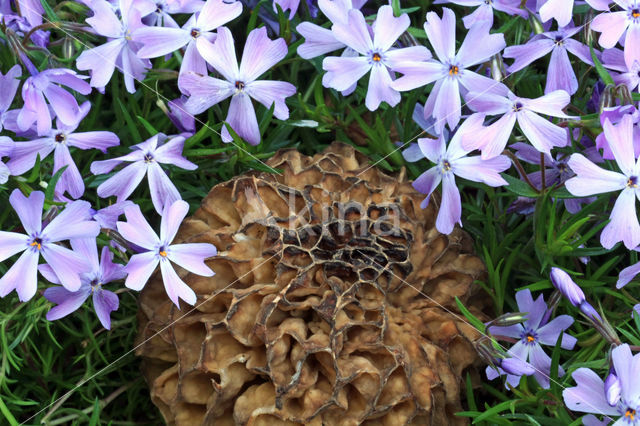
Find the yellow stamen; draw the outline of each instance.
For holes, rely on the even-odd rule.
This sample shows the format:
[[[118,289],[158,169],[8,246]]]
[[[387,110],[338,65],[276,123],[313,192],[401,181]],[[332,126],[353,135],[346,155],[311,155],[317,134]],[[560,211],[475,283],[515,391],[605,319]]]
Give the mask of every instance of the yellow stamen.
[[[633,10],[632,12],[632,16],[633,18],[637,18],[640,17],[640,11],[636,10]]]
[[[627,186],[631,188],[636,188],[638,187],[637,183],[637,179],[631,178],[629,178],[627,182]]]
[[[380,62],[382,58],[381,58],[380,54],[376,53],[374,53],[372,59],[376,62]]]
[[[629,418],[630,421],[635,421],[636,411],[637,410],[631,409],[627,409],[627,410],[624,417],[627,418]]]
[[[30,245],[30,246],[35,247],[37,247],[37,250],[41,250],[41,243],[37,241],[33,241]]]
[[[449,75],[455,75],[459,74],[459,67],[457,66],[452,65],[449,70]]]
[[[527,337],[527,342],[532,343],[536,340],[535,339],[533,336],[529,335]]]
[[[163,257],[167,257],[167,252],[163,250],[158,253]]]

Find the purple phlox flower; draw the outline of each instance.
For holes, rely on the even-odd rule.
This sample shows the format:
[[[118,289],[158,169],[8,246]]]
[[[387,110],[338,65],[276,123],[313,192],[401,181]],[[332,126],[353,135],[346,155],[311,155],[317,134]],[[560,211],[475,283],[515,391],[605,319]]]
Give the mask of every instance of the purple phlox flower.
[[[599,43],[603,48],[608,49],[613,48],[625,33],[624,46],[624,58],[628,69],[632,68],[634,61],[640,60],[640,0],[615,0],[615,3],[624,10],[620,11],[610,12],[607,7],[607,11],[596,16],[591,23],[591,29],[601,33],[599,39]]]
[[[615,404],[611,405],[607,397],[605,383],[593,370],[586,368],[579,368],[573,372],[572,377],[576,383],[575,387],[564,389],[563,394],[563,399],[568,408],[573,411],[603,415],[607,423],[617,420],[615,425],[640,426],[640,383],[638,379],[640,375],[640,354],[633,355],[628,344],[623,344],[614,348],[611,353],[612,363],[616,373],[620,388],[620,397]]]
[[[535,369],[534,376],[542,388],[549,388],[549,379],[551,363],[551,358],[546,354],[541,345],[555,346],[557,339],[562,335],[561,348],[569,350],[573,349],[577,339],[563,332],[573,324],[574,320],[571,316],[565,315],[558,316],[550,321],[544,318],[547,311],[547,305],[542,294],[534,301],[530,290],[526,289],[515,293],[519,311],[528,313],[525,323],[504,327],[493,326],[487,331],[496,336],[501,336],[518,339],[518,342],[508,351],[514,358],[530,362]],[[507,376],[507,381],[515,386],[519,382],[519,377],[510,380]],[[489,377],[491,371],[497,377],[495,370],[489,367],[486,372]],[[559,376],[564,375],[564,370],[559,366]]]
[[[589,49],[586,45],[570,38],[580,31],[582,27],[569,27],[555,31],[538,34],[531,38],[526,44],[507,47],[504,52],[503,57],[515,59],[514,63],[506,69],[510,74],[523,69],[534,61],[546,55],[551,52],[551,58],[549,64],[545,89],[545,94],[558,90],[564,90],[571,95],[578,90],[578,81],[572,66],[567,52],[570,52],[587,64],[593,65]]]
[[[640,261],[634,264],[623,269],[620,273],[617,281],[616,286],[619,289],[625,286],[637,276],[640,272]],[[634,250],[638,251],[638,247]]]
[[[90,206],[88,202],[78,201],[68,204],[64,210],[43,228],[41,218],[44,201],[44,193],[35,191],[27,198],[16,188],[9,197],[10,203],[18,215],[26,234],[0,231],[0,262],[16,254],[22,252],[18,259],[0,279],[0,297],[3,297],[15,289],[21,301],[27,301],[36,293],[38,261],[41,255],[58,277],[63,286],[71,291],[77,291],[81,285],[80,274],[89,269],[85,259],[77,253],[55,243],[65,240],[80,238],[95,238],[100,231],[98,223],[89,220],[88,213]]]
[[[347,45],[337,38],[333,31],[310,22],[302,22],[296,27],[296,31],[306,39],[297,49],[297,53],[304,59],[311,59],[339,49],[347,47]],[[359,9],[354,6],[351,0],[318,0],[318,7],[327,18],[334,24],[339,23],[348,24],[348,13],[350,9]]]
[[[39,0],[22,0],[19,2],[20,8],[20,13],[32,27],[34,27],[42,24],[43,20],[42,16],[44,12],[44,8]]]
[[[193,15],[181,28],[161,27],[143,27],[136,30],[133,34],[133,40],[143,45],[137,53],[140,58],[152,58],[169,54],[186,46],[179,74],[179,89],[185,90],[180,79],[189,71],[204,75],[208,73],[203,51],[211,51],[211,43],[215,40],[216,36],[212,31],[238,17],[242,11],[242,3],[238,1],[230,2],[223,0],[207,0],[201,10]]]
[[[555,288],[574,306],[579,308],[583,314],[593,321],[599,324],[603,324],[603,320],[594,308],[587,302],[583,291],[566,272],[561,269],[556,267],[551,267],[550,280]]]
[[[600,114],[600,122],[603,127],[607,119],[613,124],[618,124],[626,114],[630,116],[634,125],[633,128],[633,147],[635,158],[637,158],[640,154],[640,128],[636,125],[640,120],[640,113],[634,105],[622,105],[624,106],[619,106],[604,108]],[[611,150],[609,142],[606,138],[605,132],[601,132],[596,138],[596,149],[602,149],[602,158],[608,160],[616,160]],[[591,161],[596,162],[591,157]]]
[[[640,90],[640,60],[633,60],[630,64],[626,62],[623,51],[616,48],[606,49],[602,54],[603,66],[617,72],[612,73],[612,77],[616,85],[624,84],[631,93],[635,89]]]
[[[54,174],[63,167],[67,166],[56,186],[56,190],[61,196],[66,190],[75,200],[83,195],[85,188],[83,179],[70,153],[69,147],[83,150],[98,149],[105,153],[107,148],[119,145],[119,138],[114,133],[106,131],[75,132],[81,121],[89,112],[91,105],[88,101],[81,106],[77,122],[67,126],[57,117],[55,129],[51,129],[39,138],[31,141],[16,142],[10,160],[7,164],[13,175],[21,175],[34,167],[38,154],[42,160],[54,151],[54,165],[53,170]]]
[[[426,209],[432,193],[442,181],[442,198],[436,221],[436,229],[443,234],[451,233],[456,223],[461,223],[461,201],[460,194],[455,182],[455,176],[493,186],[507,185],[507,182],[499,174],[510,167],[511,162],[506,156],[500,155],[484,161],[480,156],[467,157],[468,151],[462,148],[461,141],[465,132],[475,132],[481,124],[481,116],[473,116],[463,122],[451,139],[447,147],[444,134],[437,139],[419,138],[418,143],[423,155],[436,165],[420,175],[413,183],[413,187],[427,196],[420,206]]]
[[[34,25],[30,24],[27,19],[21,16],[13,14],[3,14],[0,10],[0,18],[6,26],[6,28],[16,33],[16,35],[22,38],[28,33],[31,32],[29,40],[32,43],[36,46],[46,49],[49,43],[50,32],[42,30],[31,31],[34,27]],[[9,5],[12,2],[6,1]],[[21,7],[22,10],[22,3],[20,3]]]
[[[166,112],[167,116],[180,132],[184,132],[192,134],[195,133],[195,118],[187,111],[186,106],[187,97],[183,96],[182,97],[172,100],[167,103],[168,109]]]
[[[19,77],[21,77],[22,71],[20,65],[15,65],[4,75],[0,74],[0,133],[3,129],[5,120],[7,120],[8,111],[13,101],[20,83]]]
[[[479,23],[487,24],[489,27],[493,27],[494,13],[494,9],[511,15],[517,15],[525,18],[528,16],[528,12],[520,7],[521,0],[436,0],[433,4],[442,4],[451,3],[463,6],[473,7],[477,6],[477,9],[463,18],[465,28],[470,29],[474,24]]]
[[[105,329],[111,329],[110,313],[118,309],[119,303],[118,297],[114,292],[103,289],[104,285],[110,282],[124,279],[126,275],[123,265],[113,263],[113,256],[108,247],[103,247],[100,259],[98,257],[98,250],[95,239],[75,239],[70,241],[73,250],[87,260],[91,266],[91,270],[81,275],[81,285],[78,291],[73,292],[58,286],[45,289],[44,296],[47,300],[58,305],[51,308],[46,317],[50,322],[64,317],[75,311],[82,305],[91,294],[96,315]],[[42,265],[39,270],[45,278],[55,284],[60,284],[55,272],[47,265]]]
[[[640,197],[640,190],[638,186],[638,178],[640,174],[640,162],[635,161],[633,146],[633,125],[631,116],[627,114],[622,119],[618,125],[614,126],[609,120],[605,120],[604,131],[617,163],[622,173],[603,169],[597,166],[581,154],[572,154],[568,164],[577,176],[566,181],[565,186],[571,194],[578,196],[586,196],[622,190],[616,201],[610,216],[610,222],[606,225],[601,234],[600,241],[604,248],[610,249],[621,240],[628,249],[633,249],[640,244],[640,225],[637,218],[635,202],[636,196]]]
[[[568,155],[563,153],[558,153],[555,160],[550,154],[545,154],[545,187],[562,184],[568,179],[575,175],[568,165]],[[541,165],[540,153],[531,145],[519,142],[511,145],[511,148],[516,149],[516,156],[527,163]],[[570,213],[574,214],[581,210],[581,204],[594,202],[596,197],[589,197],[585,198],[567,198],[563,200],[565,207]],[[531,183],[538,188],[542,188],[542,176],[540,171],[535,171],[527,175]]]
[[[503,114],[500,118],[477,134],[462,140],[466,149],[481,149],[483,158],[489,158],[499,154],[504,150],[517,122],[522,132],[536,149],[540,152],[548,154],[553,147],[563,147],[569,143],[569,137],[567,129],[558,126],[537,114],[544,114],[552,117],[571,118],[562,111],[570,103],[570,95],[561,89],[545,95],[537,99],[521,98],[509,91],[506,97],[492,94],[469,93],[468,105],[477,112],[489,115]]]
[[[460,93],[469,101],[469,92],[481,92],[481,97],[490,93],[506,95],[508,89],[503,84],[468,69],[484,62],[502,50],[506,46],[503,34],[490,34],[488,24],[475,24],[468,32],[457,54],[455,50],[456,32],[456,18],[454,12],[444,7],[442,19],[434,12],[427,13],[427,20],[424,27],[437,58],[429,61],[398,64],[393,70],[406,74],[393,82],[392,87],[400,91],[412,90],[435,81],[425,105],[425,118],[430,115],[436,118],[436,129],[440,132],[447,123],[452,131],[461,119],[461,106]]]
[[[539,12],[542,22],[546,22],[552,19],[556,20],[559,27],[564,27],[571,23],[574,0],[548,0],[539,8]]]
[[[171,264],[172,262],[192,273],[204,276],[213,276],[214,272],[205,264],[205,260],[217,254],[216,246],[206,243],[171,244],[176,235],[180,224],[187,214],[189,207],[185,201],[179,200],[171,205],[167,205],[162,215],[160,238],[153,230],[146,221],[137,205],[125,209],[126,222],[117,222],[118,231],[125,239],[148,250],[142,253],[134,254],[125,268],[128,275],[125,283],[126,287],[138,291],[142,289],[159,264],[165,289],[171,301],[179,308],[179,298],[192,306],[196,301],[196,294],[178,275]]]
[[[155,10],[142,18],[145,25],[178,28],[179,26],[171,15],[176,14],[183,14],[190,13],[192,14],[201,10],[205,2],[201,0],[155,0]]]
[[[263,74],[286,56],[288,49],[284,39],[270,40],[264,27],[252,30],[247,39],[239,68],[235,53],[233,36],[226,27],[220,27],[217,32],[217,38],[214,44],[208,44],[202,52],[205,60],[215,68],[225,79],[221,79],[189,73],[183,79],[184,86],[191,95],[185,105],[188,111],[194,114],[198,114],[227,98],[232,97],[225,122],[241,137],[251,144],[257,146],[260,142],[260,131],[251,97],[269,109],[274,104],[274,116],[282,121],[289,118],[289,110],[284,100],[296,92],[295,86],[287,82],[270,80],[256,80]],[[233,140],[225,124],[221,133],[223,142],[227,143]]]
[[[76,61],[76,65],[79,70],[91,70],[91,79],[90,84],[103,92],[106,85],[110,80],[116,68],[123,74],[126,88],[129,93],[135,93],[135,80],[143,80],[147,69],[151,67],[150,61],[137,56],[138,45],[132,41],[131,34],[138,28],[142,26],[141,17],[154,9],[155,3],[145,0],[139,0],[132,4],[130,0],[119,0],[117,9],[105,0],[91,0],[89,5],[95,15],[85,20],[96,33],[109,39],[106,43],[91,49],[85,50],[80,54]]]
[[[24,105],[17,115],[17,126],[22,131],[27,131],[35,122],[38,135],[46,135],[51,129],[52,111],[59,121],[67,125],[72,125],[77,122],[81,111],[79,106],[73,95],[59,85],[65,86],[79,93],[86,95],[90,93],[91,87],[81,78],[85,78],[68,69],[49,69],[39,72],[34,67],[32,77],[27,78],[22,87],[22,96]]]
[[[360,55],[349,57],[326,57],[323,61],[323,69],[327,71],[323,78],[323,85],[340,91],[348,89],[370,71],[369,85],[365,102],[366,107],[372,111],[376,110],[383,101],[392,106],[397,105],[401,98],[400,93],[392,87],[393,78],[391,72],[397,64],[405,62],[409,65],[415,62],[429,59],[431,55],[424,46],[415,46],[395,49],[391,47],[400,36],[406,31],[410,24],[410,20],[407,14],[403,14],[399,17],[393,16],[393,9],[389,6],[382,6],[378,11],[377,18],[373,25],[373,37],[370,32],[362,12],[356,9],[349,10],[347,22],[337,22],[333,24],[332,30],[338,40],[343,42]]]
[[[91,164],[91,172],[96,175],[109,173],[112,169],[124,162],[132,162],[98,186],[97,191],[98,195],[103,198],[117,196],[117,202],[121,202],[127,199],[147,174],[152,202],[157,212],[162,212],[166,205],[171,205],[175,201],[181,199],[179,192],[163,169],[159,164],[170,164],[186,170],[195,170],[197,166],[182,156],[185,137],[181,136],[168,137],[160,133],[145,141],[131,147],[132,152],[126,155],[112,159],[100,161],[96,161]]]

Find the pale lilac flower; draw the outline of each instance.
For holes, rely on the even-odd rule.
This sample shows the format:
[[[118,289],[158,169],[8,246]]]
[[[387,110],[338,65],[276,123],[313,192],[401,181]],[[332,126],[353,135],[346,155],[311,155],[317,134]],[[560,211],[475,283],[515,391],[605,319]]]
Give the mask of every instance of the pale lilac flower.
[[[167,102],[168,110],[164,112],[180,132],[184,132],[192,134],[195,133],[195,118],[186,109],[186,105],[187,97],[183,96]]]
[[[608,11],[610,8],[609,4],[610,5],[614,0],[585,0],[586,3],[590,5],[593,9],[600,11]]]
[[[84,95],[90,94],[91,89],[90,85],[81,79],[85,76],[78,75],[72,70],[62,68],[50,69],[39,72],[33,67],[31,77],[27,78],[22,87],[22,96],[24,104],[17,117],[17,126],[22,131],[27,131],[35,122],[38,135],[44,135],[50,131],[53,117],[51,111],[55,114],[59,121],[67,125],[73,125],[78,119],[81,110],[73,95],[60,86],[65,86]]]
[[[170,164],[186,170],[194,170],[198,167],[181,155],[185,138],[181,136],[168,137],[162,134],[158,134],[143,142],[131,147],[132,152],[124,156],[102,161],[96,161],[91,164],[91,172],[96,175],[109,173],[112,169],[124,162],[132,162],[98,186],[97,191],[98,195],[103,198],[116,195],[118,203],[126,200],[141,182],[144,176],[148,174],[148,178],[152,202],[157,212],[162,212],[166,206],[181,198],[177,189],[160,165],[161,164]]]
[[[179,74],[179,89],[184,90],[181,79],[189,71],[204,75],[207,74],[207,68],[203,52],[209,49],[216,36],[212,31],[238,17],[242,11],[242,3],[238,1],[230,2],[223,0],[207,0],[201,10],[193,15],[181,28],[163,27],[143,27],[136,30],[132,35],[134,41],[140,43],[141,47],[137,53],[140,58],[153,58],[169,54],[186,46]]]
[[[534,376],[540,385],[545,389],[549,388],[549,382],[551,362],[551,358],[546,354],[541,345],[555,346],[557,339],[562,335],[561,348],[569,350],[573,349],[577,339],[563,332],[573,324],[574,320],[571,316],[563,315],[557,317],[550,321],[546,314],[548,309],[542,294],[534,301],[530,290],[526,289],[515,293],[519,312],[527,312],[526,321],[522,324],[517,324],[506,327],[489,327],[489,332],[495,336],[503,336],[519,340],[509,351],[510,356],[523,361],[529,361],[535,369]],[[520,376],[512,377],[508,375],[506,381],[515,387],[519,383]],[[496,371],[488,366],[487,375],[489,379],[497,377]],[[562,376],[565,372],[560,366],[557,375]]]
[[[14,148],[7,165],[11,171],[11,175],[20,175],[32,169],[39,154],[41,161],[53,152],[54,158],[53,175],[63,167],[67,166],[56,186],[56,190],[61,196],[66,190],[72,198],[77,199],[83,195],[85,188],[83,179],[69,151],[70,147],[83,150],[98,149],[105,153],[107,148],[119,145],[119,138],[114,133],[106,131],[75,132],[81,121],[89,112],[91,105],[87,100],[80,108],[77,122],[67,125],[57,118],[57,128],[50,130],[36,140],[15,142]]]
[[[46,315],[47,320],[52,321],[65,317],[80,308],[89,296],[92,296],[93,305],[97,316],[104,328],[111,329],[110,313],[118,309],[119,304],[118,295],[102,287],[109,282],[125,279],[126,275],[123,265],[113,263],[113,256],[108,247],[103,247],[100,259],[98,257],[98,251],[95,239],[75,239],[70,242],[73,250],[87,260],[91,267],[90,271],[81,274],[81,285],[79,290],[72,292],[62,287],[52,287],[45,290],[44,296],[47,300],[56,304]],[[45,278],[55,284],[60,284],[58,278],[48,265],[40,266],[40,271]]]
[[[302,22],[296,27],[296,31],[306,39],[297,49],[297,53],[304,59],[311,59],[339,49],[347,47],[347,45],[336,37],[333,31],[310,22]],[[348,24],[348,18],[349,10],[356,8],[353,4],[351,0],[318,0],[318,7],[329,20],[333,24],[339,23]]]
[[[416,46],[393,49],[392,46],[401,35],[406,31],[410,24],[410,20],[407,14],[403,14],[399,17],[393,16],[393,9],[389,6],[382,6],[378,11],[377,18],[373,25],[373,36],[370,32],[362,12],[356,9],[351,9],[348,13],[347,22],[337,22],[333,24],[332,30],[337,39],[358,53],[359,56],[326,57],[323,61],[323,69],[327,71],[323,78],[323,85],[340,91],[348,89],[364,76],[370,72],[369,84],[365,101],[366,107],[372,111],[376,110],[383,101],[392,106],[397,105],[401,98],[400,93],[392,87],[393,80],[391,71],[399,64],[405,62],[409,64],[429,59],[431,55],[424,46]]]
[[[506,146],[514,127],[517,122],[522,132],[536,149],[540,152],[548,154],[553,147],[562,147],[570,143],[567,130],[538,115],[542,114],[554,117],[571,118],[562,111],[570,102],[570,97],[568,93],[562,90],[558,90],[536,99],[521,98],[510,92],[505,96],[470,92],[468,105],[477,112],[488,115],[496,115],[501,114],[503,116],[476,135],[471,135],[462,142],[466,149],[481,149],[483,158],[490,158],[501,153]]]
[[[3,297],[15,289],[21,301],[27,301],[36,294],[38,262],[41,255],[57,276],[64,287],[71,291],[77,291],[81,285],[80,274],[88,270],[88,264],[81,255],[55,243],[65,240],[80,238],[95,238],[100,231],[99,225],[88,218],[89,203],[84,201],[76,201],[67,205],[64,210],[43,228],[41,218],[44,202],[44,193],[34,190],[27,199],[18,189],[14,189],[9,198],[9,202],[18,215],[26,234],[0,231],[0,262],[16,254],[22,252],[18,259],[0,279],[0,297]]]
[[[124,209],[135,204],[131,201],[127,200],[128,201],[118,202],[98,210],[91,209],[90,212],[91,218],[99,224],[102,229],[113,230],[117,230],[117,222],[119,217],[124,213]]]
[[[160,237],[155,233],[141,213],[139,206],[133,206],[125,209],[126,222],[117,222],[119,233],[127,240],[147,250],[142,253],[134,254],[125,268],[128,275],[124,286],[138,291],[142,289],[159,264],[165,289],[170,299],[179,309],[179,298],[192,306],[196,301],[196,294],[177,274],[170,262],[172,262],[192,273],[204,276],[213,276],[214,272],[205,264],[205,260],[217,254],[216,246],[206,243],[171,244],[182,221],[188,213],[189,207],[185,201],[179,200],[171,205],[167,205],[162,215]]]
[[[3,129],[5,120],[8,118],[8,111],[13,101],[20,83],[19,77],[20,79],[22,72],[20,65],[15,65],[4,75],[0,74],[0,133]]]
[[[484,24],[474,25],[467,34],[457,54],[455,50],[456,32],[456,18],[454,12],[444,7],[442,19],[434,12],[427,13],[427,21],[424,26],[428,38],[434,50],[438,60],[400,64],[393,68],[405,75],[393,82],[392,87],[400,91],[412,90],[435,81],[436,82],[430,93],[425,106],[425,118],[430,115],[436,118],[436,129],[439,133],[447,123],[452,131],[461,119],[461,92],[467,101],[471,100],[471,92],[481,92],[477,96],[489,95],[490,93],[506,95],[507,89],[503,84],[468,69],[484,62],[502,50],[506,46],[503,34],[489,34],[489,27]]]
[[[640,61],[636,57],[630,64],[625,59],[624,53],[619,49],[613,48],[611,49],[606,49],[602,54],[602,64],[607,68],[618,72],[610,73],[616,85],[624,84],[628,89],[631,92],[636,89],[640,92]]]
[[[604,382],[595,372],[587,368],[579,368],[573,372],[572,377],[576,383],[575,387],[564,389],[563,394],[564,402],[570,410],[580,412],[604,415],[604,421],[598,424],[608,424],[614,420],[616,425],[640,426],[640,380],[640,354],[633,355],[628,344],[623,344],[614,348],[611,353],[611,360],[616,373],[620,388],[620,397],[614,405],[609,404]],[[596,419],[592,415],[588,421],[595,423]],[[587,424],[587,418],[582,420]]]
[[[599,43],[603,48],[608,49],[613,48],[626,32],[624,43],[624,57],[628,68],[631,69],[635,60],[640,60],[640,0],[615,0],[615,3],[625,10],[612,12],[607,9],[607,11],[596,16],[591,23],[591,29],[601,33],[599,39]]]
[[[270,40],[264,27],[252,30],[247,39],[239,68],[237,62],[232,34],[226,27],[220,27],[217,32],[217,38],[214,44],[210,44],[202,51],[204,59],[212,65],[226,80],[189,73],[183,79],[183,86],[191,95],[185,105],[188,111],[194,114],[198,114],[227,98],[232,97],[227,116],[225,120],[237,134],[251,144],[257,146],[260,142],[259,128],[251,97],[268,108],[274,105],[273,115],[280,120],[288,119],[289,111],[284,99],[296,93],[296,87],[287,82],[270,80],[256,80],[263,74],[286,56],[288,50],[284,39]],[[223,142],[227,143],[233,140],[225,124],[221,133]]]
[[[135,93],[135,80],[143,80],[147,69],[151,67],[150,61],[139,58],[136,54],[138,47],[132,40],[131,35],[134,30],[142,26],[141,16],[148,13],[140,11],[146,3],[150,7],[149,12],[155,7],[154,3],[145,1],[135,7],[131,1],[125,0],[118,0],[116,10],[107,0],[91,0],[89,5],[95,15],[85,20],[97,34],[108,38],[107,43],[94,48],[83,51],[76,61],[76,65],[79,70],[91,70],[90,84],[103,92],[106,85],[110,80],[116,68],[123,74],[126,88],[129,93]]]
[[[274,12],[277,12],[277,4],[281,8],[283,12],[289,11],[289,18],[291,21],[297,12],[301,0],[273,0],[273,4]]]
[[[467,157],[470,151],[463,149],[461,142],[464,134],[476,132],[482,123],[482,116],[473,116],[464,121],[450,141],[447,147],[444,135],[441,134],[437,140],[425,138],[418,139],[419,146],[424,156],[436,165],[419,176],[413,183],[415,189],[427,196],[420,206],[426,209],[432,193],[442,181],[442,198],[436,221],[436,229],[443,234],[451,233],[456,223],[461,223],[461,201],[460,194],[455,182],[455,176],[493,186],[507,185],[507,182],[498,174],[509,168],[511,163],[508,157],[501,155],[485,161],[478,156]]]
[[[477,6],[474,12],[464,17],[463,21],[465,28],[470,29],[474,24],[479,23],[487,24],[489,27],[493,27],[494,15],[494,9],[512,15],[517,15],[527,19],[528,12],[520,7],[521,0],[436,0],[433,4],[442,4],[451,3],[463,6],[473,7]]]
[[[622,190],[616,201],[610,216],[610,222],[606,225],[601,234],[600,240],[603,247],[609,249],[613,247],[617,242],[622,241],[628,249],[633,249],[640,244],[640,224],[637,219],[635,202],[636,196],[640,197],[640,190],[638,186],[638,179],[640,175],[640,162],[636,162],[633,149],[633,124],[630,115],[625,115],[617,126],[612,125],[609,120],[605,120],[604,131],[617,163],[622,173],[606,170],[597,166],[581,154],[572,154],[568,164],[577,176],[566,181],[565,186],[571,194],[578,196],[586,196]]]
[[[552,19],[556,20],[559,27],[564,27],[571,23],[574,0],[548,0],[540,7],[539,12],[542,22],[546,22]]]
[[[514,63],[507,68],[508,73],[513,73],[523,69],[536,60],[551,52],[551,58],[549,64],[545,89],[545,94],[558,90],[564,90],[571,95],[578,90],[578,81],[572,66],[567,52],[571,53],[587,64],[593,65],[589,49],[586,45],[570,38],[580,31],[582,27],[573,27],[571,28],[563,28],[557,31],[547,32],[535,35],[526,44],[507,47],[502,55],[506,58],[515,59]]]

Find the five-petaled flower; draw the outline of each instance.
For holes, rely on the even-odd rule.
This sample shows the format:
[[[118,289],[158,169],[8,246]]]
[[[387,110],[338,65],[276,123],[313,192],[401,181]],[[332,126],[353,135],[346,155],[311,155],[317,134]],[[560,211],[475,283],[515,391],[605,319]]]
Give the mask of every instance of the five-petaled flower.
[[[0,231],[0,262],[22,251],[22,254],[9,270],[0,279],[0,297],[3,297],[15,289],[21,301],[27,301],[35,295],[37,288],[37,279],[38,263],[41,255],[53,271],[62,285],[70,291],[77,291],[81,286],[81,274],[87,271],[90,267],[83,256],[56,243],[66,240],[80,238],[95,238],[100,231],[99,223],[89,220],[90,203],[83,201],[75,201],[67,205],[65,209],[43,228],[41,217],[45,199],[44,193],[37,191],[32,192],[29,197],[25,197],[19,189],[15,189],[8,200],[18,215],[26,234]]]
[[[159,264],[165,289],[169,297],[179,309],[179,298],[193,306],[197,299],[195,293],[178,275],[171,264],[171,262],[195,274],[205,276],[213,276],[214,272],[205,264],[205,260],[216,255],[217,251],[214,245],[207,243],[197,243],[171,244],[176,236],[180,224],[187,214],[189,207],[185,201],[179,200],[164,208],[159,238],[141,213],[139,206],[135,205],[124,209],[127,222],[117,222],[118,232],[127,240],[146,250],[132,256],[125,269],[128,275],[124,285],[134,290],[141,290],[147,282]]]

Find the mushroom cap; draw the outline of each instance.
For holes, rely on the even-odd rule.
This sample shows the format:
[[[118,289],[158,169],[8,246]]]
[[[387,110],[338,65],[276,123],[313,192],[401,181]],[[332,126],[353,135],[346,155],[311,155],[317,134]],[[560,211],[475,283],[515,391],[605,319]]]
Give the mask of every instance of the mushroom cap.
[[[473,254],[470,236],[457,227],[450,235],[440,234],[435,227],[437,199],[424,210],[420,206],[423,198],[401,174],[393,177],[370,165],[366,157],[347,145],[336,142],[322,153],[310,158],[294,150],[279,151],[268,163],[282,174],[250,172],[213,187],[194,216],[184,220],[175,242],[207,242],[216,245],[219,255],[206,261],[216,274],[206,278],[178,268],[180,277],[197,292],[198,300],[194,307],[184,305],[178,311],[165,295],[161,277],[157,273],[141,292],[137,354],[143,357],[143,370],[151,389],[151,396],[168,424],[334,425],[465,424],[466,420],[453,414],[461,410],[461,377],[464,370],[479,363],[471,342],[480,336],[458,311],[456,297],[481,319],[488,302],[472,283],[486,274],[483,263]]]

